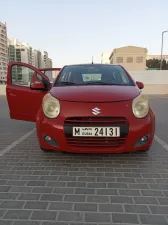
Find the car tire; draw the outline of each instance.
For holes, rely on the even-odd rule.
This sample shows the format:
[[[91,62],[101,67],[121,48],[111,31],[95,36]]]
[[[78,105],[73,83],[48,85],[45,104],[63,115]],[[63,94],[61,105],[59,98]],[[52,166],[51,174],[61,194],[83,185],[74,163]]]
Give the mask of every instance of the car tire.
[[[39,148],[44,152],[51,152],[51,150],[45,149],[41,147]]]
[[[140,151],[142,152],[146,152],[150,150],[150,148],[143,150]]]
[[[40,148],[41,150],[45,152],[47,151],[47,150],[41,147]]]

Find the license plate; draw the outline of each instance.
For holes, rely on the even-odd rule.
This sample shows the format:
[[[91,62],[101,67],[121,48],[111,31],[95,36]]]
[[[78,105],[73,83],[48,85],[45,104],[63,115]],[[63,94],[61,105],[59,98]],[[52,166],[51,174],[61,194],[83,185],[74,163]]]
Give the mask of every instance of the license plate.
[[[90,137],[120,137],[120,127],[73,127],[73,136]]]

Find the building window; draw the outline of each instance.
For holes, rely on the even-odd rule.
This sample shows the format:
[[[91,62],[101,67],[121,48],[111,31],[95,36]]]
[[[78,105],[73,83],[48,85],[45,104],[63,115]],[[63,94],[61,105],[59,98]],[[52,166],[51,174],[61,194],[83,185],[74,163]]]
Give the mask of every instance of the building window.
[[[142,63],[143,62],[143,58],[144,57],[140,56],[136,58],[136,63]]]
[[[119,63],[123,63],[123,57],[117,57],[116,62]]]
[[[127,63],[133,63],[133,57],[127,57]]]

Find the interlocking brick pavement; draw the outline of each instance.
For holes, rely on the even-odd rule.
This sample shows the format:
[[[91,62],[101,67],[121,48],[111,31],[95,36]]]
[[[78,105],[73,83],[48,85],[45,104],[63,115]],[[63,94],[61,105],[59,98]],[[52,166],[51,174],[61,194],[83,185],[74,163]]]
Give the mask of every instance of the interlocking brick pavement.
[[[0,225],[85,225],[117,225],[121,224],[128,225],[144,224],[153,225],[164,225],[168,224],[168,152],[161,148],[159,144],[154,143],[153,148],[147,153],[140,153],[113,155],[66,154],[54,152],[45,153],[40,151],[35,132],[29,137],[9,152],[0,157]]]

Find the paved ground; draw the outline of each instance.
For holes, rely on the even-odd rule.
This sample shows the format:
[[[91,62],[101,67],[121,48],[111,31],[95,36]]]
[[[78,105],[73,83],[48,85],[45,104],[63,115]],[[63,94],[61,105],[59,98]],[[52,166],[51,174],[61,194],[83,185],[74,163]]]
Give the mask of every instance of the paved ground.
[[[39,150],[35,132],[31,134],[34,124],[10,120],[8,114],[8,109],[4,97],[0,96],[0,225],[88,225],[117,225],[122,224],[126,225],[130,224],[163,225],[168,224],[168,147],[164,142],[168,142],[168,121],[167,117],[168,109],[168,98],[161,98],[157,96],[151,97],[151,104],[156,114],[157,122],[156,140],[153,145],[152,149],[147,153],[139,153],[127,155],[78,155],[55,153],[44,153]],[[15,139],[20,140],[11,145]],[[19,139],[22,135],[23,139]]]

